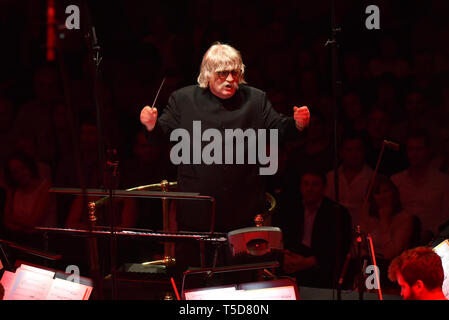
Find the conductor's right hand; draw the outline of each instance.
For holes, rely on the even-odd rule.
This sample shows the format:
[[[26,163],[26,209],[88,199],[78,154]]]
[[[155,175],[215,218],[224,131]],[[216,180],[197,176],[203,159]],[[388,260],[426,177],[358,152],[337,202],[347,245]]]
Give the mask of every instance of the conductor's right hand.
[[[156,108],[153,108],[149,106],[145,106],[142,110],[140,116],[140,120],[142,124],[146,127],[148,131],[152,131],[154,128],[156,124],[158,112]]]

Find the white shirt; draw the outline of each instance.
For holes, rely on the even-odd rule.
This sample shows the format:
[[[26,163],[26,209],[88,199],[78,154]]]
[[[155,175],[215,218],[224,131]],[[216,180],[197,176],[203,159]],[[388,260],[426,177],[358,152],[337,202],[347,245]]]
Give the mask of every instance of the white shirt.
[[[366,164],[361,168],[363,169],[353,178],[353,180],[349,183],[343,173],[343,169],[341,166],[338,170],[339,188],[339,203],[347,208],[352,218],[352,223],[355,228],[360,222],[361,213],[368,186],[372,177],[373,170]],[[334,175],[334,171],[330,171],[327,175],[327,183],[325,195],[335,201]]]
[[[391,179],[396,185],[400,191],[401,201],[404,208],[409,214],[415,215],[420,218],[423,231],[430,230],[434,235],[438,234],[438,227],[449,219],[449,175],[444,174],[433,168],[429,168],[425,179],[424,183],[417,185],[412,179],[408,170],[403,171],[392,176]]]
[[[303,227],[304,225],[302,240],[302,244],[310,248],[311,248],[314,222],[318,211],[321,205],[322,201],[321,201],[315,205],[311,206],[307,206],[303,203],[304,209],[304,222]]]

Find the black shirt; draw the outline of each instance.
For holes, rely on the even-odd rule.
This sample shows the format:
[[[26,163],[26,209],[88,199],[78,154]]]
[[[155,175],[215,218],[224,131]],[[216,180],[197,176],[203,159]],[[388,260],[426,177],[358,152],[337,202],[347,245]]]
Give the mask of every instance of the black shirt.
[[[224,100],[217,97],[208,89],[201,88],[197,86],[189,86],[176,91],[170,96],[169,101],[152,132],[148,134],[150,141],[162,136],[168,139],[172,130],[179,128],[186,129],[193,138],[193,121],[201,121],[201,131],[211,128],[218,129],[221,133],[224,141],[225,129],[256,129],[278,129],[279,141],[300,138],[300,132],[296,128],[294,119],[290,117],[282,117],[272,108],[265,92],[249,86],[241,85],[232,98]],[[265,196],[264,177],[259,174],[259,164],[248,164],[248,159],[245,151],[245,164],[178,164],[178,190],[184,192],[198,192],[203,195],[213,196],[216,200],[216,231],[226,232],[243,227],[252,226],[254,216],[264,210],[265,204]],[[180,230],[191,231],[205,231],[209,230],[211,208],[210,203],[187,200],[177,202],[177,217]],[[202,149],[208,142],[201,142]]]

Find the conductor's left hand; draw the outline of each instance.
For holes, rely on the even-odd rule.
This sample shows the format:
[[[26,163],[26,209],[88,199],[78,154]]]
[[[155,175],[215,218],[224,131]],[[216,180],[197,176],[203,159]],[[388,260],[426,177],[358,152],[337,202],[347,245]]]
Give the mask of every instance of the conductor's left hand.
[[[308,107],[306,106],[299,108],[295,106],[293,109],[294,113],[294,119],[298,130],[302,131],[309,125],[310,119],[310,113]]]

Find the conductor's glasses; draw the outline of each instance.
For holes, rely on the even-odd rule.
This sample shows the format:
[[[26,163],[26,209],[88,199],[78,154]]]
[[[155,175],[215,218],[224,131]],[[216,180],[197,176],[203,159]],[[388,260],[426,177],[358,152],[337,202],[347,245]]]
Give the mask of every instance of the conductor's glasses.
[[[241,73],[241,71],[239,70],[225,70],[223,71],[218,71],[216,72],[218,77],[223,80],[225,79],[231,74],[233,78],[237,78],[240,77]]]

